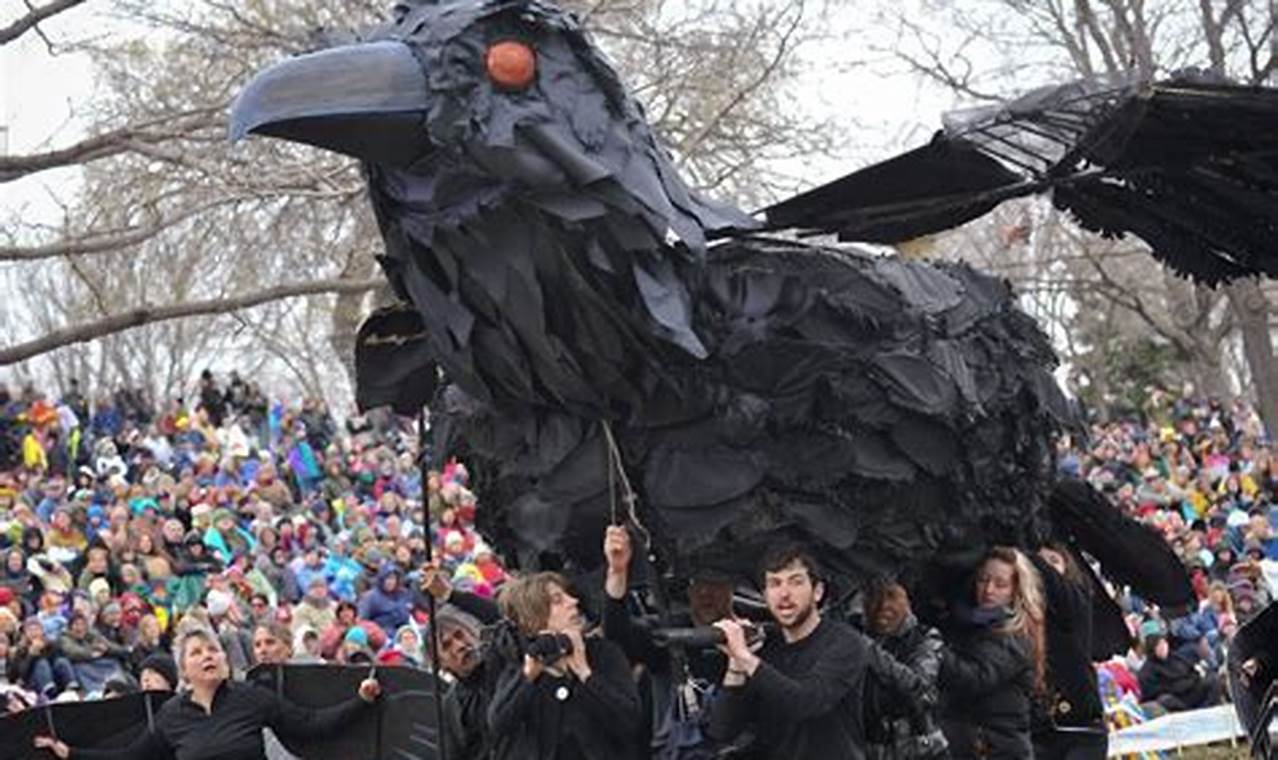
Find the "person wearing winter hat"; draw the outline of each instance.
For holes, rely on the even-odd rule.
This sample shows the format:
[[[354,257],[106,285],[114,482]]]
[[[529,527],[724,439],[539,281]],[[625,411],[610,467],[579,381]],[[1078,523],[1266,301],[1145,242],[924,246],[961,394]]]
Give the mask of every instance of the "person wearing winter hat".
[[[416,627],[410,624],[405,624],[395,631],[394,645],[391,651],[398,652],[406,662],[405,664],[420,668],[423,661],[423,653],[421,637]]]
[[[369,638],[367,632],[361,627],[357,625],[350,628],[346,633],[338,650],[337,657],[338,662],[346,664],[368,663],[374,661],[374,656],[369,644]]]
[[[1156,703],[1168,712],[1191,710],[1216,704],[1219,699],[1218,689],[1212,680],[1205,677],[1183,652],[1172,652],[1166,636],[1160,632],[1146,636],[1144,642],[1147,658],[1138,675],[1142,698],[1146,702]]]
[[[144,691],[174,692],[178,683],[177,667],[172,657],[162,652],[156,652],[145,658],[141,663],[138,674],[141,687]]]
[[[106,578],[99,577],[92,580],[88,585],[88,591],[91,599],[95,605],[100,606],[104,605],[112,596],[110,585]]]

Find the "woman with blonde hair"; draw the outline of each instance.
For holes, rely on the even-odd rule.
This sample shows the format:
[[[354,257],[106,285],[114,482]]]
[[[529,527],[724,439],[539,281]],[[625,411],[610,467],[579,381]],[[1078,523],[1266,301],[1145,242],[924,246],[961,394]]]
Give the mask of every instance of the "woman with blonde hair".
[[[969,603],[958,604],[953,614],[955,626],[947,638],[950,646],[943,660],[940,678],[944,706],[942,723],[954,759],[975,758],[1022,760],[1034,757],[1030,734],[1031,702],[1045,690],[1045,649],[1044,602],[1040,578],[1028,558],[1015,548],[997,546],[987,552],[976,573]]]

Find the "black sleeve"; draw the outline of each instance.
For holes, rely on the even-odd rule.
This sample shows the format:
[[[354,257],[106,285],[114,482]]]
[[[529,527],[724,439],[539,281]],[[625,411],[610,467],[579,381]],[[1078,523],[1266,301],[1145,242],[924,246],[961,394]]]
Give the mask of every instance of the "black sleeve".
[[[864,643],[850,632],[831,631],[825,651],[815,667],[801,677],[787,676],[766,662],[762,662],[747,682],[745,688],[755,700],[755,709],[760,719],[782,723],[798,723],[833,711],[846,696],[862,682],[867,663],[867,653]]]
[[[448,602],[474,617],[485,625],[490,625],[499,621],[501,616],[498,606],[490,600],[468,592],[453,591],[449,596]]]
[[[638,732],[641,713],[638,691],[625,656],[617,646],[605,640],[597,640],[586,643],[591,674],[578,691],[582,698],[581,703],[592,718],[612,732],[627,736],[633,736]]]
[[[744,685],[731,687],[721,687],[719,693],[711,702],[706,732],[708,736],[717,742],[725,744],[733,741],[748,727],[752,704]]]
[[[472,732],[467,724],[462,701],[458,693],[458,687],[455,683],[444,696],[442,709],[443,719],[442,735],[447,757],[452,758],[468,758],[473,756],[471,741]]]
[[[1003,685],[1021,678],[1031,666],[1028,654],[1012,635],[989,634],[998,638],[974,652],[946,651],[941,666],[941,687],[952,697],[958,699],[985,695]]]
[[[939,635],[935,630],[929,630],[907,661],[900,661],[874,640],[866,638],[868,670],[886,689],[908,703],[914,713],[920,714],[934,707],[939,701],[938,683],[942,657],[943,644]]]
[[[1084,621],[1083,612],[1090,604],[1085,591],[1070,581],[1036,553],[1028,553],[1027,555],[1037,570],[1042,583],[1047,604],[1047,611],[1051,626],[1073,631],[1075,625]]]
[[[511,663],[499,678],[487,714],[487,722],[490,731],[497,735],[513,733],[530,713],[536,694],[535,684],[524,678],[521,663]]]
[[[603,630],[605,639],[618,645],[632,663],[642,663],[652,668],[664,653],[654,645],[650,630],[642,626],[635,625],[624,599],[614,599],[605,594],[602,614]]]

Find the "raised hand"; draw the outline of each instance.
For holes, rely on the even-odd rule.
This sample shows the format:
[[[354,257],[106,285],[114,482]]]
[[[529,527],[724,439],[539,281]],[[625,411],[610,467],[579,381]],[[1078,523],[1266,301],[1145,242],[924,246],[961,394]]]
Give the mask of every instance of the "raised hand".
[[[39,749],[49,749],[54,755],[62,760],[66,760],[70,755],[70,747],[66,744],[51,737],[45,736],[36,736],[34,742],[34,746]]]
[[[603,550],[607,565],[607,572],[605,580],[605,590],[608,596],[614,599],[620,599],[625,596],[628,584],[628,572],[633,553],[629,534],[625,527],[613,525],[606,529]]]
[[[447,575],[441,568],[438,560],[434,560],[423,568],[421,576],[420,587],[422,591],[431,594],[438,602],[446,602],[451,594],[452,587]]]

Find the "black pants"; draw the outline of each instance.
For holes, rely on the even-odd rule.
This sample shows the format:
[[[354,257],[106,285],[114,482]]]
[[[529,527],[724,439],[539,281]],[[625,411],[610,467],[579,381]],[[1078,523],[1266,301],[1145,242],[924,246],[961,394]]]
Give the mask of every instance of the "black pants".
[[[1053,731],[1033,735],[1034,753],[1034,760],[1103,760],[1107,757],[1108,737],[1102,730],[1096,732],[1076,731]]]

